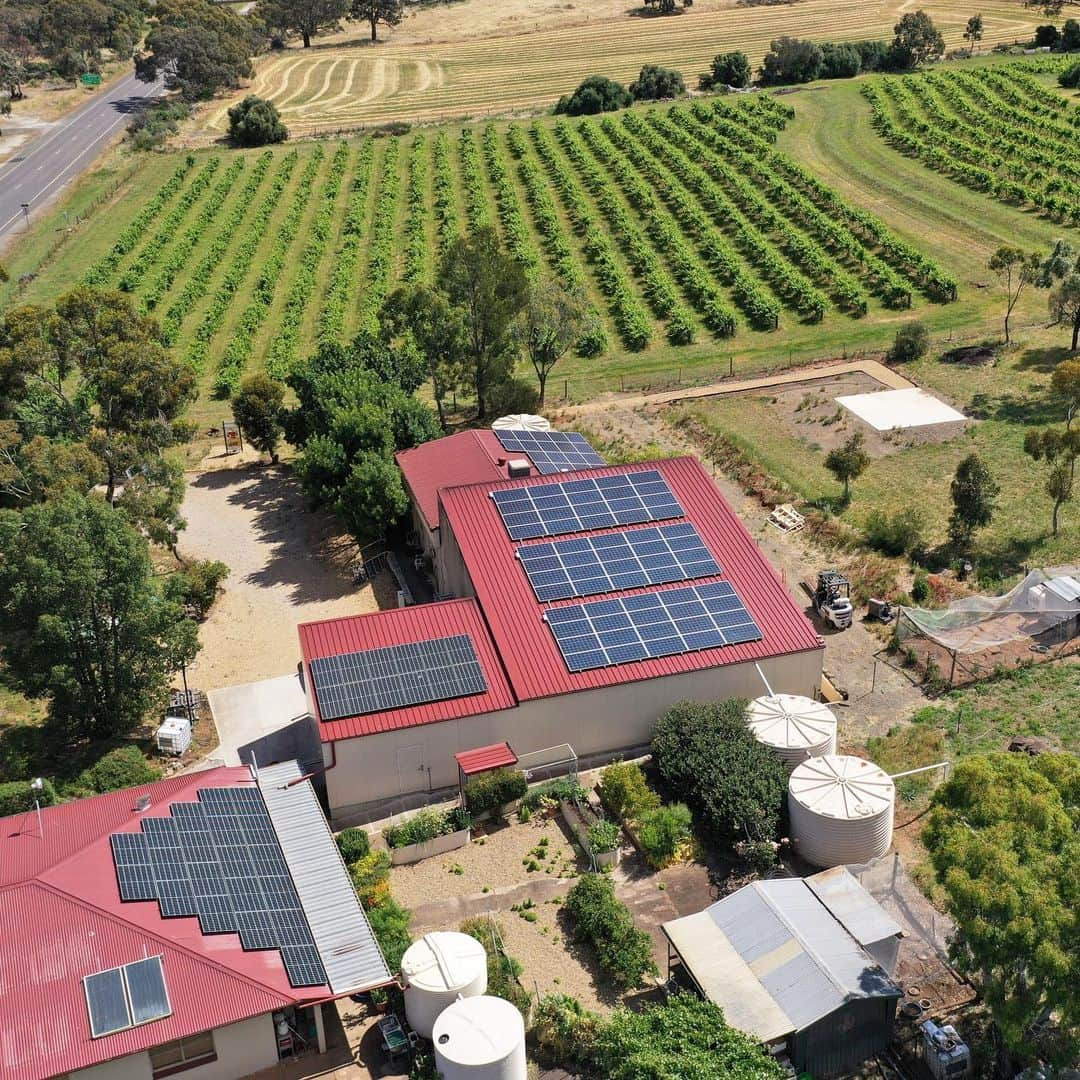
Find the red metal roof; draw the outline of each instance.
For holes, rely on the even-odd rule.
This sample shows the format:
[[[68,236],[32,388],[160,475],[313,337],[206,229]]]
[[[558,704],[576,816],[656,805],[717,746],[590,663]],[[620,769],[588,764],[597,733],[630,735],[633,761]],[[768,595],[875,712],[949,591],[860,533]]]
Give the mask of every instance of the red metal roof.
[[[112,832],[135,831],[146,816],[166,816],[173,802],[196,800],[198,788],[247,786],[253,782],[246,766],[209,770],[44,809],[40,825],[35,812],[0,819],[0,925],[3,937],[3,963],[0,967],[0,1077],[33,1080],[73,1071],[290,1005],[327,997],[328,987],[292,989],[277,950],[244,952],[237,934],[202,935],[196,918],[160,918],[157,902],[121,902],[109,840]],[[169,1017],[97,1039],[91,1037],[82,977],[152,955],[161,955],[172,1011]],[[141,814],[134,809],[137,798],[149,793],[152,805]]]
[[[469,776],[491,770],[511,766],[517,763],[518,758],[506,741],[454,754],[462,775]]]
[[[529,460],[527,454],[517,453],[511,454],[503,448],[496,434],[488,429],[473,429],[435,440],[397,454],[396,459],[408,489],[430,529],[435,530],[439,526],[438,491],[445,487],[497,481],[506,478],[506,462],[512,458]]]
[[[487,684],[487,690],[483,693],[389,710],[384,712],[322,722],[315,704],[321,739],[327,742],[512,708],[517,703],[492,640],[476,602],[469,598],[415,606],[304,624],[298,627],[307,685],[311,685],[310,662],[315,659],[371,649],[463,634],[471,638]]]
[[[709,475],[695,458],[686,457],[561,475],[558,482],[584,475],[598,476],[656,469],[662,474],[722,568],[721,578],[732,584],[764,634],[760,641],[595,669],[571,674],[542,615],[547,606],[537,602],[490,493],[494,490],[554,482],[545,476],[442,489],[440,497],[444,515],[460,548],[479,603],[518,700],[534,699],[822,648],[817,632],[797,605],[739,518],[720,494]],[[580,601],[565,601],[555,607]]]

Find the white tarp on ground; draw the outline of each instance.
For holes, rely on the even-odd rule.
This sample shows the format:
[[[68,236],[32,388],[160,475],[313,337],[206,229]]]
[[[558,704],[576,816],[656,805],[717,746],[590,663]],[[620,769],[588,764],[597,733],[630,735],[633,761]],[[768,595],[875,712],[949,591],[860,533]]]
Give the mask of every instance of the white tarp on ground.
[[[920,634],[952,651],[974,653],[1026,638],[1034,638],[1058,626],[1075,633],[1080,622],[1080,567],[1070,566],[1031,571],[1012,591],[998,597],[973,596],[959,600],[940,610],[901,607],[896,631],[900,642]]]
[[[839,396],[834,400],[879,431],[965,421],[967,417],[932,395],[916,387],[907,389],[891,390],[853,395]]]

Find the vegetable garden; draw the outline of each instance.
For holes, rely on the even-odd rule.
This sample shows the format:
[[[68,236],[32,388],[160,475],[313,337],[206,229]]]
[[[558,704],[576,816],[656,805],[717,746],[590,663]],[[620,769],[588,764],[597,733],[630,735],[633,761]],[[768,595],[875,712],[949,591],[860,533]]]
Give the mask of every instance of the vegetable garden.
[[[859,320],[873,310],[888,311],[956,299],[956,281],[872,216],[853,207],[773,145],[794,111],[771,96],[731,103],[720,99],[576,122],[533,122],[234,154],[189,155],[173,167],[137,214],[115,223],[113,245],[86,261],[82,281],[128,291],[143,310],[161,320],[166,338],[220,396],[233,391],[244,373],[261,367],[280,379],[319,341],[340,341],[376,326],[381,302],[398,283],[431,281],[440,253],[462,231],[492,224],[529,275],[544,271],[585,292],[596,312],[595,324],[579,345],[580,356],[704,343],[832,320]],[[26,299],[47,291],[47,275]]]
[[[867,81],[861,91],[871,105],[873,126],[890,145],[969,188],[1015,206],[1035,208],[1054,220],[1075,226],[1080,224],[1080,165],[1075,148],[1080,129],[1080,109],[1035,77],[1040,69],[1054,70],[1065,62],[1050,58],[1039,63],[928,72],[904,77]]]

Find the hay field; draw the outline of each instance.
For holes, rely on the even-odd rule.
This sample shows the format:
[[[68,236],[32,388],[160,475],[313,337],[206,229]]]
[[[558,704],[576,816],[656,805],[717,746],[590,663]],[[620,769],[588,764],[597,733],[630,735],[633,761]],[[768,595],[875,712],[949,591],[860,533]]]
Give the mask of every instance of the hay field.
[[[373,45],[358,37],[349,44],[330,43],[307,50],[292,48],[263,59],[249,90],[275,101],[295,134],[350,129],[394,120],[425,122],[473,116],[510,115],[546,108],[588,74],[599,72],[629,82],[646,61],[682,69],[689,85],[717,52],[741,48],[758,64],[773,38],[785,34],[831,40],[889,37],[899,15],[918,6],[928,11],[941,28],[950,49],[963,46],[962,32],[969,16],[981,11],[985,24],[984,49],[998,42],[1029,38],[1039,17],[1015,0],[931,0],[917,5],[907,0],[799,0],[795,4],[753,8],[697,6],[683,14],[661,18],[624,14],[602,20],[575,23],[572,11],[565,26],[545,25],[527,32],[484,34],[481,20],[473,33],[439,41],[416,41],[407,21],[389,40]],[[215,103],[203,113],[202,122],[211,132],[224,130],[231,100]],[[415,18],[436,18],[430,12]]]

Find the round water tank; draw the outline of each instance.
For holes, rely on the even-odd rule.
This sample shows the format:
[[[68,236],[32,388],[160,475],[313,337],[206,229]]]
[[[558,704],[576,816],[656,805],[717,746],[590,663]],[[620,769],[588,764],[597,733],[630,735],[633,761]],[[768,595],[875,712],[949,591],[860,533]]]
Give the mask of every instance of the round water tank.
[[[546,431],[551,430],[551,422],[541,416],[530,414],[511,414],[496,419],[492,424],[492,430],[513,430]]]
[[[406,989],[404,993],[406,1015],[411,1027],[425,1039],[431,1039],[433,1026],[440,1013],[460,997],[469,998],[483,994],[487,987],[487,957],[483,945],[470,935],[448,931],[438,931],[426,935],[412,944],[402,956],[401,970]]]
[[[784,763],[789,772],[808,758],[836,754],[837,720],[826,705],[804,696],[780,694],[760,697],[750,703],[747,719],[749,727],[759,741],[770,747]]]
[[[433,1042],[437,1069],[443,1080],[526,1080],[525,1031],[522,1016],[515,1006],[500,997],[480,996],[459,1000],[445,1009],[434,1025]]]
[[[814,865],[825,868],[841,865],[866,863],[885,854],[891,845],[895,791],[892,779],[875,764],[853,756],[829,755],[809,759],[796,767],[790,776],[788,800],[792,834],[802,857]]]

